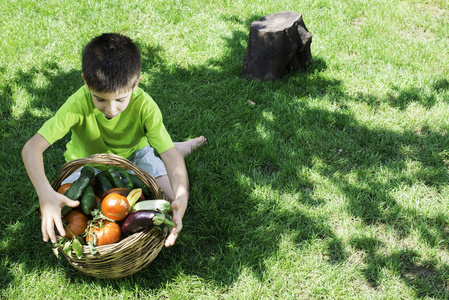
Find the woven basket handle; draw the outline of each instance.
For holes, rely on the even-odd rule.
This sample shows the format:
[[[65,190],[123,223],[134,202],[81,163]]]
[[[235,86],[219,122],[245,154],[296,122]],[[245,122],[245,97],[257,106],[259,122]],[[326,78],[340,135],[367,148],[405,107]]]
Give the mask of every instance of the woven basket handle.
[[[132,171],[145,183],[158,199],[162,199],[162,192],[155,179],[147,172],[143,169],[135,165],[130,161],[115,154],[109,153],[102,153],[100,154],[95,154],[85,158],[72,160],[63,165],[58,175],[55,179],[52,184],[53,189],[57,190],[60,186],[63,180],[80,168],[86,165],[91,164],[100,164],[121,167]]]

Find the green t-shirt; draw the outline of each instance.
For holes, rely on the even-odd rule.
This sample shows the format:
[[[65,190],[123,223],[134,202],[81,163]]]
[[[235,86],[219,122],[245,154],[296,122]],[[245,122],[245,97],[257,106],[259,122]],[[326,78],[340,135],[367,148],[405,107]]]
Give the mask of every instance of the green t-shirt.
[[[46,121],[38,132],[51,144],[60,139],[71,130],[72,134],[64,154],[66,161],[82,158],[99,153],[113,153],[128,159],[137,150],[150,144],[157,152],[161,153],[175,146],[162,121],[162,115],[157,105],[151,97],[138,87],[132,94],[128,107],[117,116],[109,120],[94,106],[90,93],[84,85],[64,103],[52,118]]]

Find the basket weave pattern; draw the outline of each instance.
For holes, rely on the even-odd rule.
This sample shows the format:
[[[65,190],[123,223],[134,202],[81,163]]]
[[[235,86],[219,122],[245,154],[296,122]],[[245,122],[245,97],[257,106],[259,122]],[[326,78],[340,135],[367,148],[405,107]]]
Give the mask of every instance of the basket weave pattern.
[[[73,252],[70,257],[63,251],[62,246],[58,246],[59,252],[63,254],[72,266],[83,273],[90,276],[99,278],[112,279],[120,278],[129,276],[139,271],[149,264],[159,253],[163,246],[167,231],[166,226],[163,231],[153,228],[142,231],[125,238],[118,242],[113,244],[98,246],[96,248],[98,253],[94,255],[91,254],[87,246],[83,246],[83,256],[79,259]],[[163,198],[163,194],[156,181],[153,177],[144,170],[136,166],[128,160],[114,154],[104,153],[106,154],[96,154],[86,158],[74,160],[66,163],[62,168],[52,184],[53,189],[57,190],[60,186],[64,179],[83,166],[91,164],[100,164],[104,165],[117,166],[133,171],[148,187],[158,200]]]

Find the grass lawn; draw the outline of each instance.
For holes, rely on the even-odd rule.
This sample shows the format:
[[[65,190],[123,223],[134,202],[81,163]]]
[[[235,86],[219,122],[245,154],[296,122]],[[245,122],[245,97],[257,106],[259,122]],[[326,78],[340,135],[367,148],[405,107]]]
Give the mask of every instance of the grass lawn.
[[[8,0],[0,2],[0,169],[1,221],[0,244],[0,299],[390,299],[449,299],[449,3],[445,0],[374,0],[370,1],[316,0],[231,1],[227,0],[181,0],[127,1]],[[77,271],[62,257],[54,257],[50,244],[42,241],[39,218],[24,216],[37,196],[24,170],[20,154],[22,146],[83,82],[81,78],[81,50],[88,40],[104,32],[119,32],[130,36],[141,48],[143,60],[141,87],[153,97],[162,110],[165,124],[175,141],[184,140],[200,135],[208,137],[208,144],[186,159],[190,180],[190,203],[183,221],[184,227],[174,247],[164,249],[148,267],[131,277],[118,280],[104,280],[88,277]],[[247,81],[239,77],[248,39],[250,22],[279,11],[299,11],[313,37],[311,48],[313,59],[306,70],[285,76],[274,82]],[[67,136],[46,151],[44,158],[48,180],[53,181],[62,165]]]

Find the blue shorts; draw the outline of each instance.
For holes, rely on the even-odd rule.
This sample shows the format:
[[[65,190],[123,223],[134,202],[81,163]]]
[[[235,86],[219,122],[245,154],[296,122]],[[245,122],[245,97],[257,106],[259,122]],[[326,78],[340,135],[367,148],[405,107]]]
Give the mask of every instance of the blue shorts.
[[[134,164],[139,167],[146,171],[155,178],[167,174],[165,166],[161,159],[155,155],[154,150],[151,146],[147,146],[138,150],[133,154],[129,160]],[[80,172],[81,168],[80,168],[66,178],[62,183],[62,184],[66,183],[73,182],[80,176]],[[96,173],[100,172],[99,170],[95,169]],[[130,173],[134,173],[132,171],[128,170]]]

